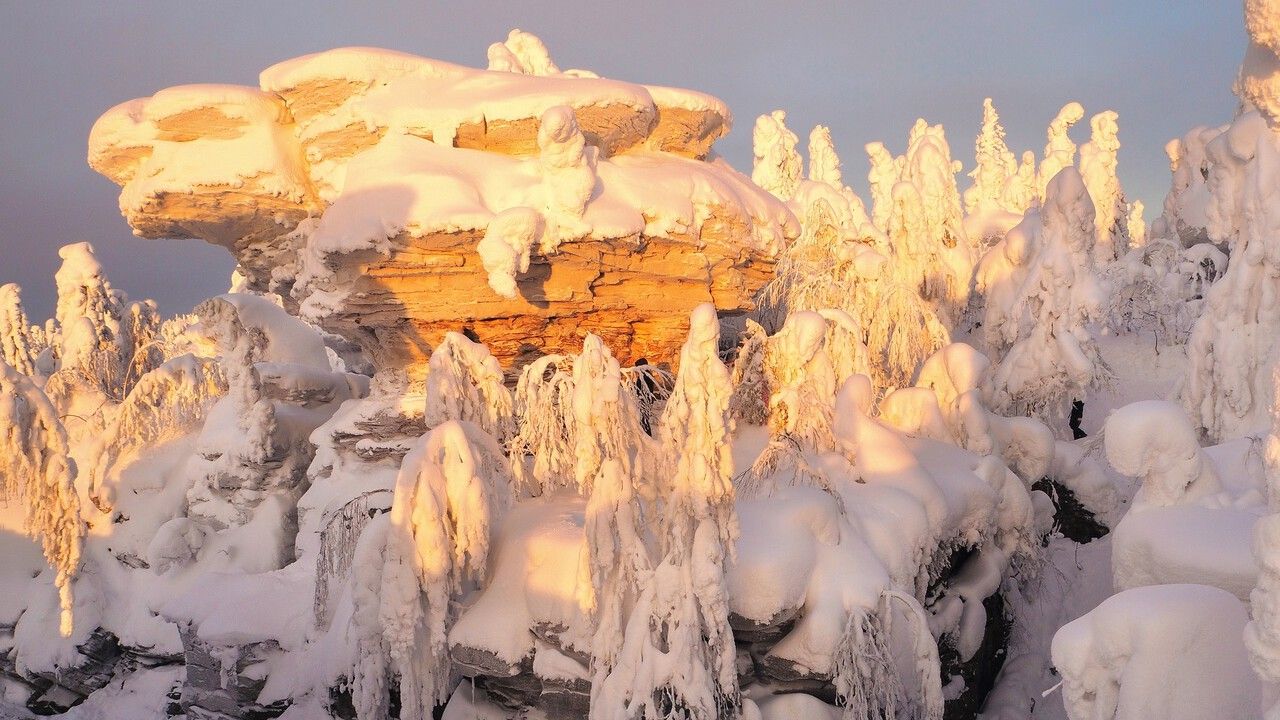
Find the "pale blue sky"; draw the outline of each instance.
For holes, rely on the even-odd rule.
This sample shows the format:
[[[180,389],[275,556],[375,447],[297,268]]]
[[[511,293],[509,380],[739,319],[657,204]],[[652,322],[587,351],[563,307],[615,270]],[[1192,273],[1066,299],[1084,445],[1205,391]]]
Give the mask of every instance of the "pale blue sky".
[[[166,313],[187,311],[196,301],[224,290],[233,264],[226,252],[198,241],[144,241],[132,237],[117,208],[117,188],[85,165],[85,139],[99,113],[119,102],[180,83],[223,82],[255,85],[259,70],[282,59],[343,45],[381,46],[472,65],[484,65],[486,46],[517,26],[542,36],[560,67],[586,67],[608,77],[693,88],[721,96],[734,112],[737,127],[716,147],[739,169],[750,170],[750,126],[759,113],[784,107],[794,130],[804,139],[813,123],[829,124],[851,185],[865,196],[865,142],[880,140],[901,153],[908,129],[917,116],[945,124],[955,157],[970,167],[983,96],[994,97],[1014,151],[1043,149],[1045,124],[1065,101],[1078,100],[1089,114],[1111,108],[1120,114],[1120,176],[1128,191],[1157,213],[1169,180],[1163,144],[1192,126],[1227,121],[1236,103],[1229,90],[1245,44],[1238,0],[988,0],[893,0],[811,3],[651,1],[450,2],[309,4],[298,2],[171,2],[85,3],[0,1],[0,7],[0,282],[20,282],[33,320],[51,313],[58,245],[84,239],[94,243],[113,283],[135,298],[154,297]],[[1076,127],[1078,143],[1087,138],[1087,126]]]

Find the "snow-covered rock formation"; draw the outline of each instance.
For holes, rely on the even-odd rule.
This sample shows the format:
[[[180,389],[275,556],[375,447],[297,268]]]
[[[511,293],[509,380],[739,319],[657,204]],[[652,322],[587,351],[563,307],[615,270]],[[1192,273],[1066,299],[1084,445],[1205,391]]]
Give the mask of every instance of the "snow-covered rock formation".
[[[1253,54],[1239,84],[1252,103],[1229,127],[1195,131],[1170,148],[1174,188],[1151,231],[1118,182],[1116,114],[1094,114],[1091,140],[1078,149],[1069,135],[1085,108],[1068,102],[1050,125],[1044,154],[1011,152],[993,102],[986,100],[967,192],[942,127],[916,120],[900,156],[870,142],[869,205],[850,188],[830,127],[795,134],[780,109],[755,120],[751,178],[735,171],[711,150],[732,122],[724,103],[693,91],[614,81],[556,64],[539,38],[518,30],[488,48],[485,70],[370,48],[343,48],[283,62],[262,72],[258,87],[178,86],[109,110],[89,140],[89,164],[121,186],[120,210],[140,236],[204,238],[237,257],[231,291],[171,320],[113,287],[87,242],[63,247],[55,319],[33,325],[15,285],[0,286],[0,485],[0,665],[5,701],[52,713],[83,701],[82,716],[234,720],[550,718],[719,720],[1038,717],[1057,662],[1072,717],[1202,716],[1209,702],[1230,712],[1257,704],[1241,631],[1253,612],[1250,652],[1265,679],[1275,679],[1275,619],[1266,614],[1276,578],[1258,444],[1244,437],[1201,449],[1198,424],[1234,434],[1267,403],[1250,379],[1273,361],[1270,175],[1275,153],[1266,66],[1268,2],[1250,2]],[[1106,333],[1172,329],[1175,342],[1202,309],[1188,394],[1204,412],[1192,420],[1173,402],[1123,406],[1087,441],[1060,439],[1071,400],[1095,397],[1115,349]],[[1087,562],[1124,592],[1063,631],[1050,656],[1051,632],[1096,604],[1062,599]],[[1147,698],[1169,653],[1171,674],[1220,682],[1202,697]],[[1102,388],[1103,412],[1133,398]]]
[[[730,114],[722,102],[697,92],[601,79],[587,71],[559,72],[536,37],[516,31],[490,49],[490,68],[485,71],[379,49],[343,48],[283,62],[262,72],[260,88],[200,85],[175,87],[110,109],[94,126],[89,143],[89,164],[121,186],[120,207],[136,233],[145,237],[197,237],[225,247],[235,255],[248,287],[276,292],[305,317],[364,346],[380,366],[413,368],[417,374],[430,351],[448,331],[467,331],[505,362],[573,348],[584,329],[598,333],[623,360],[674,360],[691,307],[709,301],[728,314],[749,311],[751,294],[767,279],[776,251],[799,231],[795,220],[783,205],[709,153],[712,142],[729,128]]]

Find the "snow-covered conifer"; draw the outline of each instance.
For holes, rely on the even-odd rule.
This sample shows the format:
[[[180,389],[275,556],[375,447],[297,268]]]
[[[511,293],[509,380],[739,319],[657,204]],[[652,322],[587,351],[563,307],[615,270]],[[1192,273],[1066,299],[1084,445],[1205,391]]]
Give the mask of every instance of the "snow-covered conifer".
[[[1023,229],[1036,240],[1026,243],[1033,254],[1026,260],[1030,265],[1019,289],[1008,298],[1013,304],[1007,311],[1017,314],[1021,302],[1026,302],[1026,319],[1009,324],[1017,334],[994,373],[995,407],[1004,412],[1035,415],[1052,424],[1064,420],[1071,400],[1080,399],[1106,376],[1105,369],[1088,325],[1100,319],[1102,308],[1100,284],[1094,270],[1092,255],[1095,233],[1092,201],[1076,168],[1068,167],[1050,182],[1040,214],[1040,228],[1024,220]],[[1001,246],[991,252],[1005,252]]]
[[[1090,122],[1092,132],[1090,141],[1080,148],[1080,172],[1094,205],[1097,241],[1095,253],[1097,263],[1110,262],[1128,252],[1128,205],[1116,173],[1119,148],[1117,114],[1109,110],[1094,115]]]
[[[809,162],[808,179],[817,182],[822,182],[837,188],[844,187],[842,176],[841,162],[836,152],[829,128],[823,125],[816,125],[810,133],[808,146]]]
[[[212,402],[228,390],[222,370],[216,361],[187,354],[173,359],[142,376],[129,392],[103,435],[92,470],[90,496],[101,509],[111,506],[114,501],[110,486],[103,486],[115,465],[139,450],[149,448],[196,429],[205,418]]]
[[[916,186],[908,182],[901,182],[895,185],[893,211],[890,217],[888,235],[894,253],[893,268],[899,282],[916,290],[924,300],[930,301],[936,309],[945,309],[958,280],[948,267],[943,256],[946,247],[937,242],[929,228],[923,199]]]
[[[763,327],[748,318],[732,371],[733,395],[730,402],[730,414],[737,423],[763,426],[768,420],[768,401],[770,394],[765,369],[765,356],[768,337]]]
[[[1084,110],[1078,102],[1070,102],[1063,106],[1048,127],[1046,144],[1043,157],[1038,172],[1038,196],[1041,200],[1045,199],[1048,184],[1063,168],[1075,166],[1076,145],[1069,136],[1070,129],[1083,118]]]
[[[1017,161],[1005,142],[1005,133],[991,99],[986,97],[983,106],[983,121],[981,130],[975,142],[975,167],[969,174],[974,184],[964,193],[965,209],[969,214],[980,213],[1003,208],[1006,185],[1018,170]]]
[[[82,242],[60,247],[59,254],[63,261],[55,276],[58,295],[55,314],[58,337],[57,350],[59,365],[57,374],[45,388],[56,405],[67,407],[78,393],[87,391],[117,401],[123,398],[127,368],[132,346],[123,295],[110,286],[89,242]]]
[[[1141,200],[1134,200],[1129,207],[1129,212],[1125,220],[1126,229],[1131,247],[1143,247],[1147,241],[1147,227],[1144,217],[1145,206]]]
[[[1273,189],[1274,167],[1280,160],[1280,135],[1263,124],[1256,113],[1244,113],[1211,144],[1208,189],[1211,196],[1209,237],[1231,245],[1230,260],[1224,274],[1208,289],[1203,312],[1193,328],[1188,345],[1189,373],[1181,390],[1183,401],[1197,423],[1212,440],[1264,433],[1269,422],[1267,406],[1272,394],[1270,369],[1280,355],[1275,339],[1280,333],[1280,317],[1270,299],[1280,290],[1280,252],[1277,245],[1280,211]]]
[[[846,307],[866,302],[885,258],[864,244],[851,241],[842,235],[836,212],[826,197],[817,197],[806,208],[800,237],[785,248],[778,259],[772,279],[758,293],[759,316],[766,327],[777,330],[790,312],[828,307]]]
[[[758,116],[752,133],[754,159],[751,177],[754,183],[784,201],[792,198],[795,194],[802,176],[802,161],[797,149],[798,137],[785,126],[786,113],[782,110],[776,110],[769,114]]]
[[[1249,44],[1236,81],[1236,94],[1258,110],[1272,129],[1280,129],[1280,44],[1277,40],[1280,35],[1280,12],[1276,8],[1273,0],[1245,0],[1245,22],[1249,37]]]
[[[835,215],[825,198],[818,198],[810,205],[800,237],[782,252],[773,278],[758,294],[759,315],[766,326],[778,329],[795,312],[841,310],[856,322],[856,333],[867,351],[869,371],[879,387],[907,384],[921,361],[950,340],[948,332],[938,319],[932,305],[920,296],[920,289],[925,283],[928,252],[913,251],[925,235],[908,231],[923,224],[922,213],[895,211],[895,224],[902,248],[885,247],[887,256],[862,243],[841,238]],[[903,184],[903,193],[914,193],[913,185]]]
[[[894,212],[919,214],[907,220],[906,233],[919,234],[910,242],[913,249],[906,253],[910,264],[919,266],[909,272],[919,271],[924,277],[921,296],[936,303],[939,317],[947,327],[954,327],[966,303],[976,247],[972,246],[964,228],[962,205],[955,178],[960,165],[952,160],[942,125],[929,126],[920,119],[913,128],[903,167],[902,181],[913,186],[918,195],[919,205],[909,209],[905,206],[901,183],[894,188]],[[891,244],[897,252],[905,229],[896,226],[891,215],[890,227]],[[929,257],[928,265],[919,267]]]
[[[35,360],[40,348],[32,334],[32,328],[21,304],[20,287],[13,283],[0,285],[0,360],[19,372],[29,376],[35,376]]]
[[[238,443],[238,452],[220,452],[224,465],[233,466],[243,461],[264,463],[273,455],[272,440],[276,427],[275,405],[264,395],[261,377],[255,365],[268,341],[261,329],[242,322],[237,307],[223,298],[214,298],[205,301],[195,308],[203,327],[217,342],[228,387],[228,395],[234,405],[236,423],[242,434]]]
[[[1000,358],[1026,329],[1030,321],[1027,315],[1028,309],[1022,300],[1028,290],[1026,283],[1039,252],[1041,241],[1041,218],[1039,209],[1033,209],[1025,214],[1022,221],[1007,232],[1003,238],[984,254],[975,270],[975,288],[983,297],[982,337],[987,351],[992,357]]]
[[[517,382],[513,403],[516,428],[510,447],[510,456],[513,472],[525,490],[538,494],[573,482],[575,462],[575,438],[576,424],[573,412],[573,395],[572,356],[546,355],[525,366]],[[527,461],[532,461],[532,468],[527,467]]]
[[[724,573],[737,536],[730,444],[730,372],[718,358],[719,326],[713,305],[703,304],[693,311],[689,338],[681,352],[680,373],[661,422],[665,462],[659,489],[662,522],[657,563],[650,581],[640,589],[615,666],[593,695],[593,718],[624,717],[714,719],[738,716],[739,692]]]
[[[1015,213],[1025,213],[1033,204],[1039,202],[1039,196],[1036,175],[1036,158],[1034,152],[1028,150],[1023,153],[1021,160],[1014,174],[1008,178],[1003,195],[1003,203],[1006,209]]]
[[[580,492],[589,496],[596,480],[607,462],[616,460],[624,474],[634,478],[641,476],[648,436],[641,428],[639,414],[632,395],[624,390],[620,365],[599,337],[589,333],[584,339],[582,352],[574,359],[572,374],[573,384],[572,407],[574,422],[574,480]]]
[[[887,232],[893,204],[893,187],[901,180],[903,158],[895,158],[881,142],[872,142],[864,146],[870,162],[868,177],[872,202],[872,224],[882,232]]]
[[[1280,291],[1280,206],[1276,194],[1276,167],[1280,165],[1280,91],[1275,69],[1280,63],[1271,44],[1276,32],[1274,3],[1252,0],[1245,5],[1250,44],[1235,88],[1242,100],[1258,109],[1242,111],[1225,129],[1189,134],[1178,149],[1174,191],[1189,176],[1191,182],[1178,205],[1192,206],[1204,200],[1195,198],[1196,177],[1207,173],[1204,189],[1209,193],[1206,223],[1208,239],[1230,245],[1230,259],[1225,272],[1207,291],[1205,306],[1188,342],[1189,373],[1180,393],[1197,426],[1213,441],[1269,432],[1271,421],[1269,404],[1274,394],[1272,370],[1280,359],[1280,315],[1273,300]],[[1204,140],[1204,166],[1197,166],[1196,150]],[[1171,215],[1167,199],[1165,218]]]
[[[780,331],[769,339],[765,357],[765,364],[772,393],[769,400],[769,422],[771,433],[774,437],[789,436],[819,449],[828,449],[832,443],[831,428],[834,396],[837,387],[834,369],[824,347],[827,333],[827,322],[819,313],[806,311],[791,314]]]
[[[493,526],[510,500],[510,482],[502,450],[490,436],[471,423],[448,421],[427,432],[406,455],[396,480],[395,495],[388,521],[377,620],[381,624],[387,666],[400,676],[401,717],[431,718],[433,708],[447,700],[450,665],[447,636],[455,614],[450,602],[462,591],[464,583],[484,578]],[[373,697],[373,687],[362,692],[370,709],[381,706]]]

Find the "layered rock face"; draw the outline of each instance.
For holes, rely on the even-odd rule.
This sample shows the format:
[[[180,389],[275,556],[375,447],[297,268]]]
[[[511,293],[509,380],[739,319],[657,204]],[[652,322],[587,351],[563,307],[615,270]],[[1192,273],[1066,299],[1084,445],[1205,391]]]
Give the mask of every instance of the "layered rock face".
[[[478,338],[507,366],[547,353],[577,350],[586,331],[601,335],[621,361],[670,361],[686,334],[689,309],[713,301],[723,316],[748,311],[752,294],[768,279],[776,251],[799,231],[787,207],[711,154],[711,145],[732,121],[724,103],[700,93],[602,79],[585,70],[560,71],[532,35],[517,32],[489,49],[489,70],[480,70],[383,50],[348,47],[287,61],[262,72],[259,89],[214,85],[180,86],[117,106],[100,117],[89,138],[89,164],[121,186],[120,209],[138,236],[200,238],[230,249],[252,288],[277,292],[302,316],[363,345],[379,366],[418,369],[445,331],[464,331]]]

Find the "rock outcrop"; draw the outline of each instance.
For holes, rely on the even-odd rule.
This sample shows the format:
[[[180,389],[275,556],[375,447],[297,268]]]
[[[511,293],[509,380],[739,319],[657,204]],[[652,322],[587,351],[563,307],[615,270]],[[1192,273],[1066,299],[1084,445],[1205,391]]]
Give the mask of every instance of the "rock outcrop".
[[[722,102],[702,93],[602,79],[585,70],[559,71],[534,36],[516,32],[489,50],[490,69],[481,70],[384,50],[346,47],[281,63],[262,72],[259,89],[217,85],[180,86],[117,106],[100,117],[89,138],[89,164],[121,187],[120,209],[137,235],[153,238],[200,238],[232,251],[249,288],[278,292],[292,311],[363,346],[378,366],[416,370],[446,331],[464,331],[481,340],[508,367],[545,353],[577,350],[587,330],[602,336],[621,361],[672,361],[687,331],[689,309],[713,301],[723,317],[750,310],[752,294],[769,278],[777,250],[798,233],[798,223],[787,207],[710,153],[713,142],[730,128],[730,114]]]

